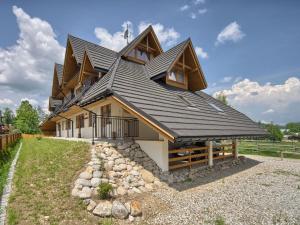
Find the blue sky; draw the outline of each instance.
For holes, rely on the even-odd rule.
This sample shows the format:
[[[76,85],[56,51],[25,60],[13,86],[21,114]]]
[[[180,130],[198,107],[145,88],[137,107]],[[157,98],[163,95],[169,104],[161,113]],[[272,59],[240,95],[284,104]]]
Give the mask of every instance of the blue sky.
[[[211,94],[221,90],[228,95],[230,104],[256,120],[271,121],[282,123],[290,121],[300,121],[300,43],[300,1],[251,1],[229,0],[225,1],[207,0],[177,1],[94,1],[53,1],[0,1],[0,60],[8,58],[18,64],[32,65],[37,68],[29,73],[26,66],[20,65],[12,70],[13,64],[0,63],[0,108],[7,106],[14,108],[22,98],[31,99],[33,104],[39,104],[45,107],[47,97],[50,93],[53,66],[50,65],[52,61],[61,61],[68,33],[93,42],[113,47],[115,43],[106,39],[106,34],[114,35],[117,31],[122,32],[122,25],[126,20],[131,22],[134,36],[138,34],[141,23],[163,26],[160,37],[165,39],[162,46],[167,49],[189,37],[193,40],[194,47],[199,47],[199,59],[210,88],[205,91]],[[38,38],[39,28],[43,34],[43,42]],[[41,70],[41,82],[34,80],[34,76],[38,77]],[[51,50],[44,46],[39,48],[39,44],[47,45]],[[17,8],[14,13],[13,9],[14,4]],[[39,18],[38,23],[32,18]],[[98,33],[94,31],[98,28]],[[115,42],[119,40],[115,37]]]

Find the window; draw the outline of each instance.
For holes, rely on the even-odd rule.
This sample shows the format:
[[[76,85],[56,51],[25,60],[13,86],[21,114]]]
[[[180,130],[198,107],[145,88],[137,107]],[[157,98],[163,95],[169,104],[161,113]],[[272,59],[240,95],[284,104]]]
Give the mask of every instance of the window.
[[[193,110],[198,110],[196,111],[200,110],[195,106],[197,105],[194,104],[186,98],[184,96],[180,95],[178,95],[178,97],[184,104],[188,106],[187,108]]]
[[[66,128],[68,131],[71,127],[71,121],[70,120],[66,120]]]
[[[174,73],[173,71],[169,73],[169,79],[175,81],[176,81],[176,76],[175,71]]]
[[[128,56],[135,58],[136,58],[145,62],[148,62],[150,59],[150,54],[147,52],[138,48],[135,48],[131,50],[128,54]]]
[[[183,84],[185,83],[185,79],[184,72],[180,70],[172,70],[168,75],[168,79],[179,83]]]
[[[139,49],[135,50],[137,51],[136,54],[137,54],[137,58],[146,62],[150,61],[149,60],[147,52],[143,51]]]
[[[81,115],[76,116],[76,128],[83,128],[84,126],[84,114],[79,114]]]
[[[224,111],[213,103],[208,102],[208,104],[218,111],[220,112],[224,112]]]

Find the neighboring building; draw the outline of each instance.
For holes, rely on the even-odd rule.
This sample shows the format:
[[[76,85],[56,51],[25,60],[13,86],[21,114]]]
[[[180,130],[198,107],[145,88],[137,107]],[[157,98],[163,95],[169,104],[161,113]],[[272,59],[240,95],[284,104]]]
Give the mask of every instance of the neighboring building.
[[[67,42],[64,65],[55,64],[51,97],[49,99],[49,109],[52,113],[49,119],[43,123],[42,130],[49,130],[53,123],[56,130],[56,136],[65,137],[87,138],[110,139],[134,138],[141,147],[163,170],[173,169],[201,163],[210,164],[215,160],[227,157],[237,156],[235,140],[240,138],[259,137],[267,134],[257,124],[243,114],[202,92],[207,87],[207,83],[194,49],[190,38],[165,52],[164,52],[151,26],[150,26],[119,52],[114,51],[69,35]],[[234,140],[233,144],[219,146],[215,144],[217,150],[211,155],[213,140]],[[235,154],[225,154],[223,150],[229,147]]]

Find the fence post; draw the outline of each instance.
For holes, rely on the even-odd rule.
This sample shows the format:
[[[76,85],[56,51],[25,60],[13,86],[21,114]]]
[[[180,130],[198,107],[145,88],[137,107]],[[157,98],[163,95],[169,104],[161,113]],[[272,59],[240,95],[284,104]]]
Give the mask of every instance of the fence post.
[[[0,150],[2,150],[2,135],[0,135]]]
[[[213,146],[212,141],[209,141],[208,157],[209,166],[213,166]]]

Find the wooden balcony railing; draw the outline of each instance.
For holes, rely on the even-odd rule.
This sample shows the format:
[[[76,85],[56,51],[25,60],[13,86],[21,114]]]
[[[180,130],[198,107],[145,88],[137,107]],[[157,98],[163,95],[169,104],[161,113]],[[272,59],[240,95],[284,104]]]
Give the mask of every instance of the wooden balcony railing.
[[[198,164],[208,164],[208,145],[203,147],[184,148],[172,150],[169,150],[169,169],[171,170],[180,168],[185,167],[189,167],[190,169],[193,165]]]

